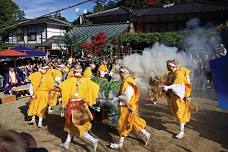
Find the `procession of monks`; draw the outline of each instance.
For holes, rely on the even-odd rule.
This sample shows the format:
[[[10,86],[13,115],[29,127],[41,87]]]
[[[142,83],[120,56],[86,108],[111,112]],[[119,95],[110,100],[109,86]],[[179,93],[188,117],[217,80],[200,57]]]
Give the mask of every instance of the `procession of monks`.
[[[71,69],[67,69],[67,74],[65,77],[62,72],[67,68],[63,65],[53,68],[49,66],[44,66],[39,69],[39,71],[33,73],[27,78],[31,83],[29,91],[31,96],[31,100],[29,105],[28,114],[31,118],[30,124],[36,124],[35,118],[38,118],[37,128],[43,128],[43,119],[47,109],[50,113],[53,107],[59,102],[64,110],[61,112],[61,116],[65,116],[66,120],[64,129],[67,133],[67,137],[64,143],[59,144],[65,149],[69,149],[69,144],[74,136],[81,138],[93,144],[94,152],[96,151],[99,140],[93,137],[89,132],[92,127],[93,116],[90,109],[96,102],[100,90],[100,86],[91,80],[93,76],[93,71],[95,68],[95,64],[91,64],[83,71],[82,67],[78,64]],[[116,125],[120,138],[118,143],[111,143],[110,148],[117,150],[123,148],[125,138],[133,131],[139,133],[147,146],[151,138],[151,134],[146,129],[146,121],[139,116],[139,104],[140,90],[136,81],[136,77],[132,75],[126,66],[120,66],[118,72],[121,79],[121,83],[118,95],[110,102],[119,102],[119,117]],[[180,65],[177,60],[167,60],[168,78],[169,78],[166,83],[162,87],[163,91],[166,93],[168,104],[175,117],[180,125],[180,132],[175,137],[180,139],[184,137],[184,128],[186,123],[190,121],[191,114],[189,105],[192,88],[190,80],[190,70],[185,67]],[[97,73],[98,77],[103,77],[110,72],[109,71],[104,60],[99,67]]]

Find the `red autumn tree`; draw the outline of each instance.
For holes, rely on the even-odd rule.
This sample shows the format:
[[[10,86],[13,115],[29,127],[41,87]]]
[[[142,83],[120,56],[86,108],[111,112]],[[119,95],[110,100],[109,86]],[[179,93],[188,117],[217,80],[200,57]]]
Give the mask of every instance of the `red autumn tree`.
[[[101,53],[102,46],[106,43],[106,36],[105,32],[99,32],[99,33],[91,38],[91,42],[86,42],[82,44],[83,49],[84,49],[87,54],[91,54],[94,53],[98,55]]]

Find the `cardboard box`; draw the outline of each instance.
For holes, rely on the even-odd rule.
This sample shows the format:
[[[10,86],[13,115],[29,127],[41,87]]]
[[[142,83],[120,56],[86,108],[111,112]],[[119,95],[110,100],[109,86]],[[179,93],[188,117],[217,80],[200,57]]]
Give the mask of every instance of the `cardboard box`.
[[[0,104],[10,103],[11,102],[16,101],[16,96],[12,95],[8,95],[6,96],[1,96],[0,99]]]

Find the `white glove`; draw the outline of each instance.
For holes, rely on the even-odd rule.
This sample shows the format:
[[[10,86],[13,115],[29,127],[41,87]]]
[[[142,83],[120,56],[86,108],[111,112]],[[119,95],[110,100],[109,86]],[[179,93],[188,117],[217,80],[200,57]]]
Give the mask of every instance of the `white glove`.
[[[167,90],[171,89],[171,86],[164,86],[163,89],[165,91],[169,91]]]

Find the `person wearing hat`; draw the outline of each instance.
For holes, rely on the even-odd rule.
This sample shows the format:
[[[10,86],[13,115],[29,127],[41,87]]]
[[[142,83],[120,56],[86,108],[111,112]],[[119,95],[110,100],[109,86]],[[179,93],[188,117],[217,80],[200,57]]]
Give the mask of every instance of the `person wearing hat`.
[[[40,67],[39,72],[32,73],[28,78],[29,81],[31,81],[30,90],[29,90],[31,97],[31,103],[30,103],[28,111],[27,110],[28,116],[32,116],[32,120],[28,123],[30,124],[34,124],[35,122],[35,116],[39,117],[38,125],[38,129],[39,128],[43,127],[42,122],[44,116],[49,102],[49,92],[53,89],[54,85],[54,81],[50,74],[47,74],[48,66],[45,66],[41,68]]]
[[[92,69],[93,71],[96,67],[96,65],[92,63],[92,64],[89,65],[89,67],[87,67],[83,73],[83,77],[90,79],[93,77]]]
[[[102,62],[98,69],[97,73],[99,77],[103,77],[108,73],[107,62],[106,61],[102,61]]]
[[[163,90],[167,92],[168,97],[167,99],[172,111],[176,117],[180,125],[180,131],[178,135],[176,135],[176,138],[180,139],[184,137],[184,128],[186,123],[190,121],[191,114],[190,109],[189,103],[185,101],[186,92],[185,87],[185,83],[186,79],[184,73],[178,68],[178,64],[174,60],[171,60],[167,61],[167,69],[169,70],[169,74],[168,77],[170,78],[170,82],[164,86],[163,85]]]
[[[147,145],[150,139],[150,133],[145,130],[146,124],[145,120],[139,117],[139,101],[140,91],[138,86],[136,83],[135,79],[131,74],[130,76],[129,71],[127,67],[123,66],[119,68],[119,74],[122,80],[122,81],[118,96],[113,99],[113,103],[115,101],[119,101],[119,107],[120,109],[118,122],[117,126],[118,132],[121,137],[120,138],[119,143],[111,143],[110,147],[113,149],[121,149],[123,146],[123,142],[124,144],[125,137],[127,137],[132,130],[141,134],[142,137],[145,141],[145,145]]]
[[[69,149],[69,145],[74,135],[75,136],[81,138],[92,143],[94,148],[94,152],[96,151],[98,143],[98,139],[96,139],[87,132],[91,130],[92,124],[89,122],[94,118],[89,110],[89,106],[91,106],[95,104],[99,93],[99,85],[86,78],[85,78],[81,75],[82,71],[82,67],[78,64],[74,67],[75,72],[75,76],[70,78],[69,78],[61,83],[60,83],[59,87],[62,95],[62,105],[63,107],[67,107],[66,117],[66,121],[64,129],[68,134],[65,142],[59,145],[65,149]],[[74,113],[77,112],[82,113],[82,115],[87,115],[89,119],[85,119],[82,123],[80,118],[77,119],[73,116],[77,115]],[[81,121],[78,124],[77,121]]]

